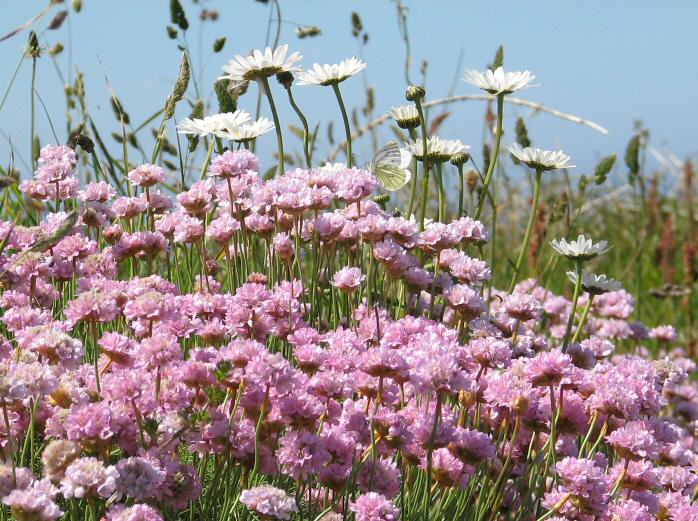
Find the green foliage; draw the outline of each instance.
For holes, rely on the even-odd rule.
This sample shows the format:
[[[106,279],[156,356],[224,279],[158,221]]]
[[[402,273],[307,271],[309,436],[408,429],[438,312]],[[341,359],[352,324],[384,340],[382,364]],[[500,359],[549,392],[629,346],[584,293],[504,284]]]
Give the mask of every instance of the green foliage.
[[[641,143],[641,135],[638,133],[631,138],[626,148],[624,160],[629,172],[629,177],[631,181],[639,174],[640,168],[639,154]]]
[[[184,9],[181,4],[179,0],[170,0],[170,18],[172,23],[178,26],[181,30],[185,31],[188,29],[189,25]]]
[[[504,58],[504,51],[503,46],[500,45],[497,50],[493,62],[487,67],[493,71],[498,68],[503,66]]]
[[[595,169],[594,176],[594,181],[596,185],[602,185],[606,180],[608,175],[612,169],[614,165],[617,158],[616,154],[612,154],[603,158],[597,165]]]
[[[220,52],[223,48],[226,42],[226,38],[224,37],[220,37],[215,40],[213,44],[213,52],[216,53]]]

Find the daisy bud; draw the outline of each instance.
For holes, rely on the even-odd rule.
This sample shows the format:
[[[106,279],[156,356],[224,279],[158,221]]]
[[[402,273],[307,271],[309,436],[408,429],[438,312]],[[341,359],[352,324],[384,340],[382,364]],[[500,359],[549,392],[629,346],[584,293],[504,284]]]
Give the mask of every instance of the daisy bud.
[[[456,152],[456,153],[452,155],[450,159],[450,163],[456,166],[465,164],[469,159],[470,155],[466,152]]]
[[[425,96],[426,92],[424,88],[420,86],[408,86],[406,93],[406,99],[409,101],[415,101],[423,99]]]
[[[276,74],[276,78],[279,84],[281,84],[284,88],[288,89],[292,86],[294,79],[293,74],[289,71],[283,71]]]

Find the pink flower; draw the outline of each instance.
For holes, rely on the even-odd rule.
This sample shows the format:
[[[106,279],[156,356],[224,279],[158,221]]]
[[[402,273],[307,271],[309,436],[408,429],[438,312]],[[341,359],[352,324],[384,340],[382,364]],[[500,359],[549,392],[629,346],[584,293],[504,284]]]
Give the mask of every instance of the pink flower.
[[[240,495],[240,502],[247,506],[251,510],[259,514],[264,518],[286,520],[290,520],[293,513],[297,511],[297,506],[295,500],[284,491],[275,487],[267,485],[263,485],[242,491]]]
[[[167,175],[166,171],[162,168],[158,166],[150,164],[143,164],[130,171],[127,176],[129,181],[133,184],[145,188],[147,188],[166,181]]]
[[[2,500],[5,505],[9,506],[15,518],[19,520],[48,521],[52,521],[61,517],[63,513],[54,501],[58,491],[47,479],[35,481],[32,485],[27,488],[18,488],[13,491]]]
[[[345,267],[334,274],[331,284],[336,287],[341,291],[348,293],[352,293],[360,287],[361,283],[365,280],[365,276],[362,274],[360,269],[355,267]]]
[[[356,514],[356,521],[399,521],[400,516],[398,508],[384,496],[374,492],[368,492],[358,497],[355,502],[351,503],[349,509]]]
[[[94,498],[98,497],[107,498],[116,490],[116,482],[118,475],[116,469],[111,466],[105,467],[103,463],[95,458],[91,457],[84,457],[78,459],[69,465],[64,476],[61,480],[61,492],[67,498]]]

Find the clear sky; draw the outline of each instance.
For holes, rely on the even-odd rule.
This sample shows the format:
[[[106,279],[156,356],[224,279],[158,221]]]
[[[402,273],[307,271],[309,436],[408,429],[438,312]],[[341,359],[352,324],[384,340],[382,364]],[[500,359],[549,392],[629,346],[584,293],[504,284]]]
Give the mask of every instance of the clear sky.
[[[529,109],[508,108],[508,116],[528,115],[529,131],[536,147],[561,148],[572,155],[580,173],[588,171],[599,157],[618,151],[620,157],[638,118],[650,129],[653,145],[684,160],[698,151],[695,127],[698,117],[698,65],[696,61],[698,8],[694,0],[570,1],[406,0],[413,60],[412,77],[418,80],[421,60],[429,60],[427,86],[428,98],[445,97],[466,68],[485,68],[500,43],[505,46],[505,68],[535,72],[539,86],[520,93],[521,97],[596,121],[610,130],[608,135],[543,114],[531,116]],[[168,0],[84,0],[83,10],[57,31],[42,34],[43,44],[72,41],[72,65],[85,73],[89,109],[105,135],[117,130],[108,101],[109,95],[104,78],[104,71],[136,124],[162,106],[176,76],[180,53],[164,33],[169,17]],[[404,46],[397,28],[395,2],[388,0],[280,0],[283,19],[281,41],[304,55],[303,64],[337,62],[358,52],[356,40],[351,36],[350,13],[358,10],[370,37],[362,55],[368,64],[366,80],[376,88],[376,110],[378,114],[404,102]],[[234,55],[264,46],[270,6],[250,0],[201,0],[198,5],[182,0],[191,21],[188,37],[197,70],[205,61],[202,89],[208,94],[222,64]],[[9,147],[3,134],[9,135],[26,158],[29,138],[29,62],[25,62],[0,116],[0,162],[9,163]],[[486,106],[481,102],[468,102],[453,106],[451,115],[438,132],[444,137],[462,139],[479,156],[483,132],[482,117]],[[49,58],[39,60],[37,90],[46,105],[60,138],[64,139],[64,101],[61,83]],[[340,118],[330,88],[295,87],[297,99],[311,122]],[[6,33],[39,12],[46,3],[32,0],[0,0],[0,33]],[[4,92],[26,41],[27,32],[0,43],[0,92]],[[362,79],[354,77],[342,85],[349,105],[364,102]],[[220,11],[219,21],[206,24],[202,36],[196,16],[202,6]],[[324,31],[321,37],[298,40],[293,23],[318,26]],[[52,137],[42,107],[37,105],[37,128],[44,144]],[[276,97],[282,108],[282,123],[297,123],[277,85]],[[211,56],[211,43],[220,35],[228,38],[223,52]],[[459,80],[452,89],[455,94],[479,93],[475,88]],[[239,104],[254,113],[256,86]],[[69,57],[66,51],[57,59],[64,71],[68,71]],[[371,153],[366,142],[355,149],[363,158]],[[505,124],[512,136],[514,118],[508,117]],[[50,16],[38,23],[39,30],[45,27]],[[264,138],[273,147],[273,134]],[[265,103],[261,113],[270,117]],[[341,136],[341,127],[336,127],[335,136]],[[322,145],[318,157],[328,150]]]

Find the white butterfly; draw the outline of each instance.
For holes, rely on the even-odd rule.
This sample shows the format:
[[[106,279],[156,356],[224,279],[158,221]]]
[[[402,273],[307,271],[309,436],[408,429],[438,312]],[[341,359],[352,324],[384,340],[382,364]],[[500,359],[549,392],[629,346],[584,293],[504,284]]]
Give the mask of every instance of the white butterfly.
[[[376,153],[372,161],[367,165],[367,169],[371,171],[376,177],[381,185],[388,191],[394,191],[398,190],[407,184],[411,178],[411,172],[408,167],[412,158],[410,153],[405,150],[400,148],[396,141],[390,141]]]

